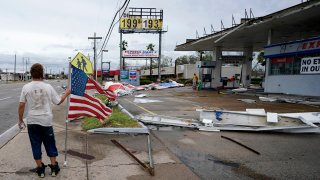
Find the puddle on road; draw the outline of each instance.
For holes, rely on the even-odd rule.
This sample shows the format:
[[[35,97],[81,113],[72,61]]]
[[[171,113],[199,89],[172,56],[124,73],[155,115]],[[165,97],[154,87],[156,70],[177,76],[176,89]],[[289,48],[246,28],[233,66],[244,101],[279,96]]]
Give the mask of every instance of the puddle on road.
[[[148,103],[161,102],[163,102],[159,100],[149,99],[135,98],[133,102],[136,103],[142,103],[140,104]]]
[[[210,154],[201,153],[201,152],[190,149],[183,148],[183,149],[178,146],[175,146],[170,148],[180,160],[202,179],[236,179],[240,178],[241,179],[247,177],[255,179],[272,179],[272,178],[254,171],[254,170],[249,168],[242,164],[221,159]]]
[[[70,154],[68,155],[79,157],[86,160],[91,160],[95,159],[95,157],[87,154],[82,153],[72,150],[67,150],[67,154]]]

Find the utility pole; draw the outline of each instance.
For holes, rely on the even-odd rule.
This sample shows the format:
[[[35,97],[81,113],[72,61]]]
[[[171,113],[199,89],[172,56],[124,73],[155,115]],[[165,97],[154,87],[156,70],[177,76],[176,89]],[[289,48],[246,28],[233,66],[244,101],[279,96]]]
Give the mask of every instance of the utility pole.
[[[103,68],[102,70],[103,62],[103,54],[104,52],[108,52],[108,50],[102,50],[101,55],[101,80],[103,81],[104,80],[103,75]]]
[[[26,60],[26,79],[28,80],[27,76],[28,77],[27,69],[28,71],[28,68],[27,67],[29,59],[28,57]]]
[[[94,37],[88,37],[88,39],[93,39],[94,41],[94,48],[93,46],[94,54],[94,79],[97,80],[97,71],[96,67],[97,69],[96,64],[96,39],[102,39],[102,37],[96,37],[96,33],[94,31]]]
[[[120,29],[120,65],[119,63],[120,67],[120,71],[123,70],[122,54],[123,50],[122,37],[122,32]]]
[[[6,83],[8,83],[8,72],[6,67]]]
[[[23,66],[24,76],[23,78],[25,82],[27,78],[26,79],[27,75],[27,66],[29,58],[28,57],[24,57],[22,58],[23,62]],[[24,65],[25,63],[25,67]]]
[[[24,65],[24,58],[23,56],[22,61],[23,65],[22,63],[23,70],[23,74],[22,81],[26,80],[25,79]]]
[[[161,51],[162,37],[162,30],[160,30],[159,33],[159,52],[158,67],[158,79],[160,83],[161,81]]]
[[[16,81],[16,53],[15,55],[14,68],[14,81]]]

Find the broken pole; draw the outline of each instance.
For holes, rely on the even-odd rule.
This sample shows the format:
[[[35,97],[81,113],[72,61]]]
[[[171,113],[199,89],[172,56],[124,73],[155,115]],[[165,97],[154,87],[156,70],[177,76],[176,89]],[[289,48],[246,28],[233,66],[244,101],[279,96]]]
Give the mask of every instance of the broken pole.
[[[245,148],[259,155],[261,154],[257,151],[256,151],[253,149],[235,140],[231,138],[225,136],[221,136],[221,138],[224,138],[233,142],[239,145],[240,145]]]
[[[145,169],[150,173],[150,175],[154,176],[154,169],[152,167],[148,167],[146,164],[141,161],[136,157],[128,150],[117,141],[113,139],[110,141],[112,142],[117,146],[122,149],[126,152],[134,159]]]

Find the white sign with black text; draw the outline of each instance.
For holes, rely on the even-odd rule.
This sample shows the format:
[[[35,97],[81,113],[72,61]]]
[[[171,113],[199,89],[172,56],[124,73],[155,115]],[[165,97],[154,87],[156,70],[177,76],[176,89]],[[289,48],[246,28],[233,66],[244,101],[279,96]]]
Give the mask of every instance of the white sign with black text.
[[[123,57],[130,57],[135,58],[133,57],[142,58],[155,58],[159,56],[158,53],[158,51],[141,50],[124,50],[123,53]]]
[[[320,57],[310,57],[306,58],[302,58],[301,61],[301,65],[300,74],[319,74],[320,72]]]

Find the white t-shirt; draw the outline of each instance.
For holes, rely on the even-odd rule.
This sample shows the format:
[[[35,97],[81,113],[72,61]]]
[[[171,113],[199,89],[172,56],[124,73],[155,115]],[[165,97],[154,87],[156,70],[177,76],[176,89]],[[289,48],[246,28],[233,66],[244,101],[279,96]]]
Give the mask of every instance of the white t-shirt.
[[[27,105],[28,110],[26,118],[27,122],[27,124],[38,124],[44,126],[52,126],[52,121],[53,117],[52,112],[52,102],[53,104],[57,104],[59,103],[61,99],[58,95],[57,93],[51,85],[43,82],[44,81],[33,81],[23,86],[20,98],[20,102],[25,102]]]

